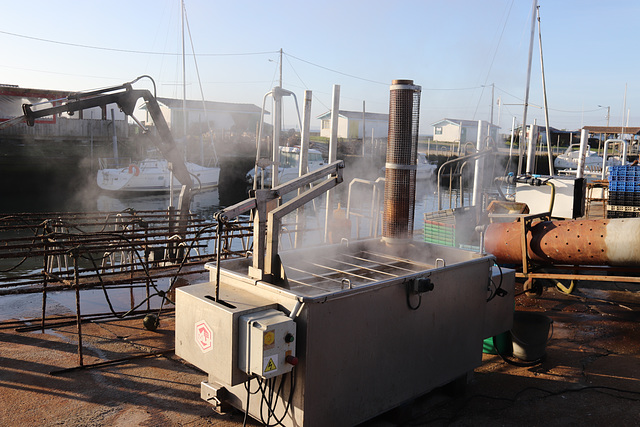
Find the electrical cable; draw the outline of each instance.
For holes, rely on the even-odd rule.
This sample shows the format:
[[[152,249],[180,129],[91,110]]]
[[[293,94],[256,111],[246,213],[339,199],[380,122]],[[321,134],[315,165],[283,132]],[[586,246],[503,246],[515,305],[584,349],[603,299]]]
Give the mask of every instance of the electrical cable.
[[[261,393],[260,414],[260,420],[262,424],[268,427],[284,426],[283,422],[290,410],[296,384],[295,367],[290,372],[280,376],[280,384],[275,395],[274,401],[274,394],[277,377],[264,380],[257,377],[259,388]],[[275,412],[283,387],[286,375],[289,375],[290,382],[289,389],[289,395],[282,416],[278,417]],[[265,422],[264,407],[267,407],[267,418]],[[272,416],[274,420],[274,424],[270,424]]]
[[[247,399],[245,412],[243,420],[243,427],[246,427],[247,423],[249,410],[250,406],[250,396],[253,394],[257,394],[260,389],[258,388],[255,392],[251,392],[250,389],[250,381],[255,377],[251,376],[244,382],[244,386],[247,392]]]
[[[490,277],[490,283],[494,286],[494,290],[490,296],[488,297],[487,302],[491,301],[497,295],[503,296],[506,295],[506,290],[505,292],[502,288],[503,278],[503,273],[502,269],[500,265],[494,261],[494,263],[499,270],[500,276],[500,280],[498,285],[495,284],[492,277]]]
[[[412,293],[410,289],[410,283],[407,283],[406,290],[406,302],[409,309],[414,310],[418,310],[421,305],[422,294],[420,292],[418,295],[419,299],[418,300],[418,304],[414,307],[411,303],[411,299]]]

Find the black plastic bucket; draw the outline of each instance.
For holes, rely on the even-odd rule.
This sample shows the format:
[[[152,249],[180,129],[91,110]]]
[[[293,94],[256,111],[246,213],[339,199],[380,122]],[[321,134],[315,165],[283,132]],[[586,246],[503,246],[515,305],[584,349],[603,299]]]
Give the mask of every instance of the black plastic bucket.
[[[553,320],[547,316],[539,313],[520,311],[515,311],[513,327],[511,332],[513,352],[513,356],[524,361],[533,361],[541,359],[546,356],[546,347],[553,334]]]

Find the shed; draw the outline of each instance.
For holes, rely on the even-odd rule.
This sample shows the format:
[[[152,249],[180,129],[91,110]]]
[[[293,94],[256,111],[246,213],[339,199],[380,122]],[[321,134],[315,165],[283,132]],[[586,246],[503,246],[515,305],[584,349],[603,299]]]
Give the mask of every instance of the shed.
[[[363,112],[339,110],[338,119],[338,137],[348,139],[362,139],[363,134],[362,130],[363,126]],[[388,135],[388,128],[389,114],[366,112],[364,114],[365,138],[371,137],[386,138]],[[321,122],[321,137],[331,137],[331,111],[328,111],[317,117]]]
[[[462,144],[469,142],[475,143],[477,139],[478,127],[478,120],[468,120],[445,118],[432,124],[434,128],[433,139],[434,142],[458,142]],[[499,126],[491,124],[490,127],[490,135],[494,141],[497,141]]]
[[[255,132],[256,126],[260,119],[261,113],[261,108],[252,104],[233,103],[197,100],[184,100],[184,107],[189,127],[196,124],[203,125],[207,130],[207,120],[212,130],[230,130]],[[183,113],[183,99],[157,97],[157,101],[166,120],[175,135],[182,133]],[[145,109],[144,104],[140,109]]]

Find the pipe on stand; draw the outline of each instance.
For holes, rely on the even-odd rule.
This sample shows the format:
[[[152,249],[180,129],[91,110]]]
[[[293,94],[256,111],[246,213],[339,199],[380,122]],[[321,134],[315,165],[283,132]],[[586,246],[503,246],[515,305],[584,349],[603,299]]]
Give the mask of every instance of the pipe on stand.
[[[615,219],[542,221],[531,225],[526,236],[526,249],[530,260],[538,264],[551,265],[640,266],[640,218]],[[494,255],[499,264],[519,264],[523,262],[522,227],[519,221],[509,223],[494,223],[487,226],[485,233],[485,251]]]

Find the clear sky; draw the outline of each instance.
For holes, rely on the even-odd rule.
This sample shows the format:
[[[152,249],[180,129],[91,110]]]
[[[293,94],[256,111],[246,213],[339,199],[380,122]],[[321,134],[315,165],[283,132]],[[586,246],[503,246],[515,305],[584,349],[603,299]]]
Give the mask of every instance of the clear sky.
[[[518,123],[522,122],[531,21],[532,0],[415,0],[409,1],[353,0],[312,2],[296,0],[231,0],[184,0],[187,18],[205,100],[261,105],[264,94],[278,83],[278,49],[283,49],[283,87],[295,92],[301,104],[305,90],[313,91],[311,127],[320,128],[316,117],[330,109],[333,84],[341,85],[340,109],[362,111],[364,101],[368,112],[388,113],[389,84],[395,79],[411,79],[422,88],[420,124],[422,134],[433,134],[431,124],[443,118],[489,120],[493,103],[495,120],[508,134],[514,115]],[[155,79],[159,96],[182,98],[180,0],[82,0],[21,2],[2,0],[0,83],[24,87],[78,91],[116,85],[146,73]],[[634,21],[640,14],[640,2],[633,0],[539,0],[550,126],[574,131],[584,125],[607,125],[607,107],[610,107],[610,125],[631,124],[640,126],[640,83],[637,78],[640,59],[636,52],[640,39]],[[544,124],[543,97],[538,36],[536,25],[527,123]],[[187,98],[201,99],[193,56],[186,57]],[[296,125],[293,101],[284,101],[286,127]],[[192,52],[187,32],[187,53]],[[145,82],[136,87],[151,87]]]

